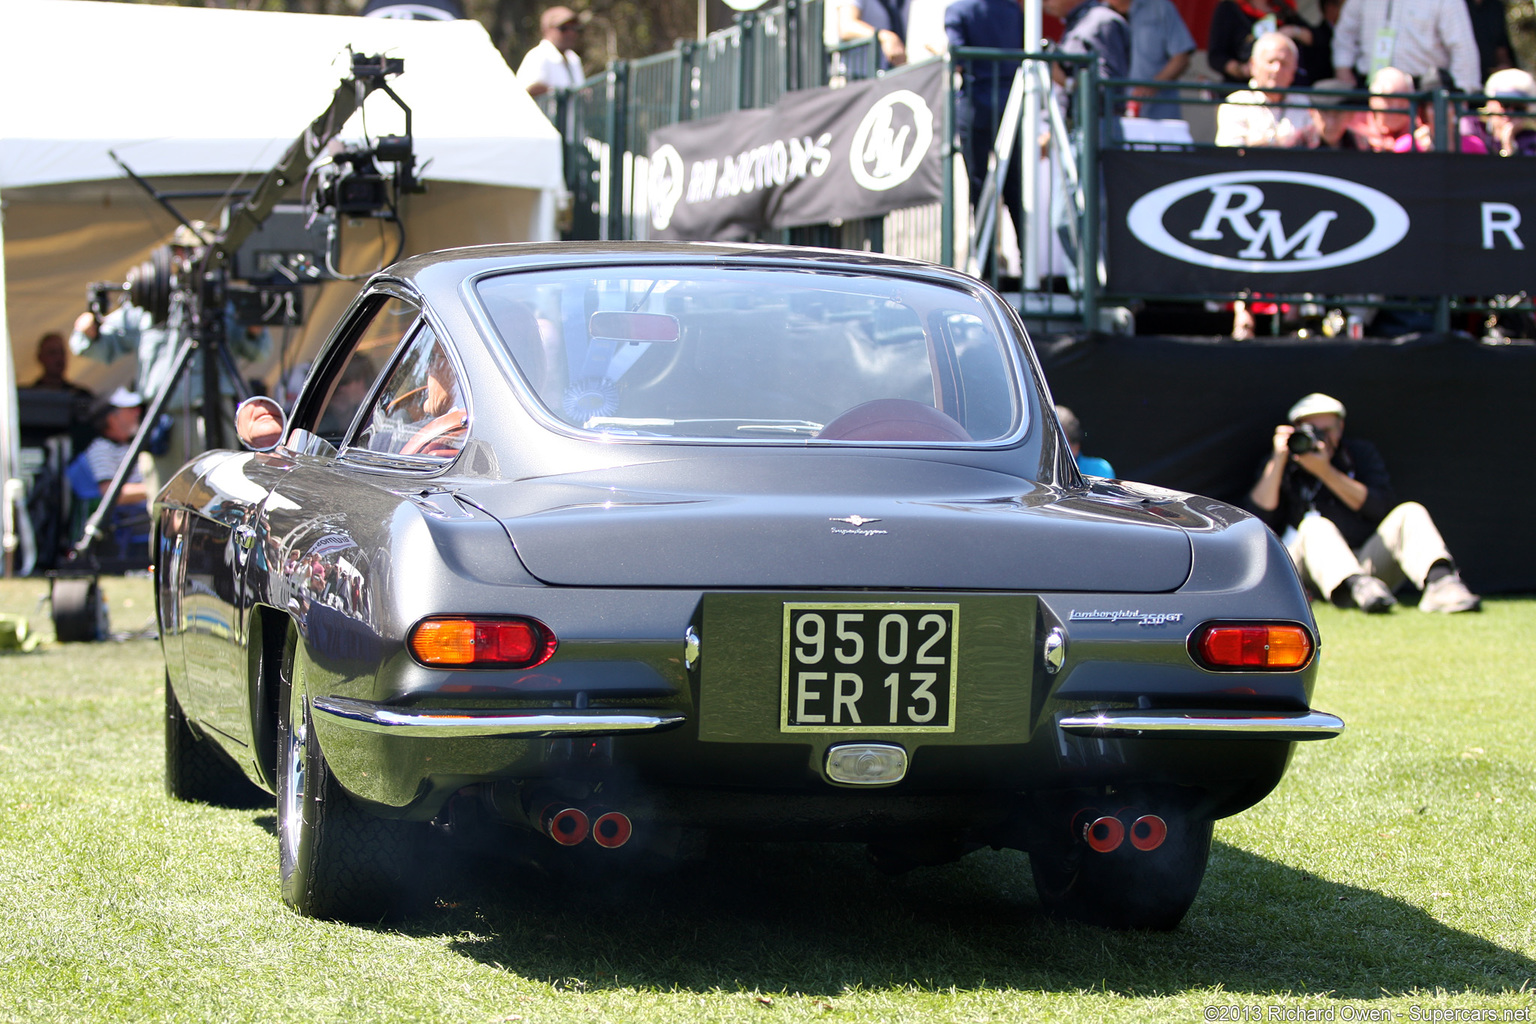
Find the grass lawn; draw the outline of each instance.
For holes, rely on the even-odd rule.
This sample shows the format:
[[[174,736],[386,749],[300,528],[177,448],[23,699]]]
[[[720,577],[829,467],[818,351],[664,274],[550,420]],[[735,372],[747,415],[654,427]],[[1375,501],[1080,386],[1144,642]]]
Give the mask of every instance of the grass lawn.
[[[1316,706],[1344,717],[1349,731],[1335,741],[1299,745],[1288,778],[1265,803],[1220,823],[1202,895],[1173,934],[1116,933],[1043,919],[1022,854],[989,852],[892,879],[866,868],[861,849],[789,845],[720,849],[704,865],[673,874],[559,883],[513,875],[504,864],[448,858],[437,904],[395,928],[354,927],[298,918],[279,901],[274,814],[174,803],[162,793],[161,657],[154,641],[74,645],[0,659],[0,1021],[173,1021],[718,1022],[1366,1020],[1531,1019],[1536,1016],[1536,693],[1527,668],[1536,658],[1536,599],[1490,600],[1483,614],[1443,618],[1406,609],[1375,617],[1318,607],[1325,651]],[[104,580],[116,630],[137,630],[153,615],[147,580]],[[0,612],[24,613],[51,635],[39,581],[0,581]]]

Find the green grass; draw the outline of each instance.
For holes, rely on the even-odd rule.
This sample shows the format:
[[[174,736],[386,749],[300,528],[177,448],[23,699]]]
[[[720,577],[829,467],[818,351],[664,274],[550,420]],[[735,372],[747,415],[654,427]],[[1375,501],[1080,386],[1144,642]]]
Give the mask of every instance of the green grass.
[[[438,903],[395,928],[354,927],[297,918],[279,901],[273,814],[175,803],[162,794],[161,661],[152,641],[42,648],[0,661],[0,1021],[350,1021],[555,1022],[1202,1021],[1227,1006],[1227,1019],[1303,1019],[1298,1011],[1391,1011],[1397,1020],[1432,1019],[1432,1011],[1509,1008],[1536,1017],[1536,695],[1527,673],[1536,651],[1536,600],[1497,600],[1481,616],[1430,617],[1405,608],[1382,618],[1318,607],[1326,647],[1316,704],[1350,723],[1342,739],[1300,746],[1282,787],[1260,806],[1219,823],[1207,882],[1185,923],[1172,934],[1125,934],[1055,923],[1041,917],[1023,855],[990,852],[890,880],[866,868],[860,850],[789,845],[726,849],[687,872],[559,882],[525,877],[502,862],[445,857]],[[106,580],[115,629],[138,629],[152,614],[147,580]],[[0,581],[0,611],[22,612],[48,632],[37,581]]]

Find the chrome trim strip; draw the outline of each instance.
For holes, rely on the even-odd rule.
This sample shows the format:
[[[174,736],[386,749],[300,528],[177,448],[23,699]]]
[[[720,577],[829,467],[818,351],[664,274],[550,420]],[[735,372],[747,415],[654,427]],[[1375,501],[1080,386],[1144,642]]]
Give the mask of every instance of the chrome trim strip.
[[[497,737],[534,738],[591,736],[662,730],[682,724],[686,716],[680,713],[598,709],[590,710],[562,709],[515,710],[479,709],[412,709],[335,696],[314,697],[311,712],[327,721],[354,730],[396,736],[425,737]]]
[[[1293,712],[1252,712],[1176,710],[1108,709],[1070,715],[1059,719],[1058,724],[1063,732],[1077,735],[1101,737],[1152,734],[1166,738],[1207,738],[1275,740],[1310,740],[1331,738],[1342,733],[1346,725],[1339,717],[1319,711]]]

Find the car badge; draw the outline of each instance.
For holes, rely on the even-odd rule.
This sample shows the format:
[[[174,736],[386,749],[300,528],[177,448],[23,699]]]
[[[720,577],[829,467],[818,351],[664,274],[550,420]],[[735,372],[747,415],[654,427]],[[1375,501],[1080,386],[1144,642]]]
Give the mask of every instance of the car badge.
[[[848,524],[850,528],[832,527],[831,532],[835,534],[844,534],[862,536],[866,537],[887,534],[886,529],[870,528],[868,524],[879,523],[882,519],[853,515],[846,517],[829,517],[830,522]]]

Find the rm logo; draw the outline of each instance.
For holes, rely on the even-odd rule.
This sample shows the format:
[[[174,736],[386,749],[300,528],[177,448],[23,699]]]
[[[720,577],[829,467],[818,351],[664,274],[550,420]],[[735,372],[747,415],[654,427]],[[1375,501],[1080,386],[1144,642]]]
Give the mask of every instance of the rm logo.
[[[1134,203],[1127,216],[1129,229],[1144,244],[1160,254],[1200,266],[1250,272],[1294,272],[1320,270],[1364,261],[1390,250],[1406,236],[1411,222],[1405,209],[1393,198],[1375,189],[1348,180],[1307,172],[1259,170],[1210,174],[1175,182],[1149,192]],[[1338,238],[1337,226],[1345,216],[1358,227]],[[1182,219],[1186,231],[1182,239],[1168,222]],[[1276,191],[1283,195],[1284,202],[1274,201]],[[1199,226],[1187,229],[1195,217]],[[1169,217],[1177,204],[1180,213]]]

